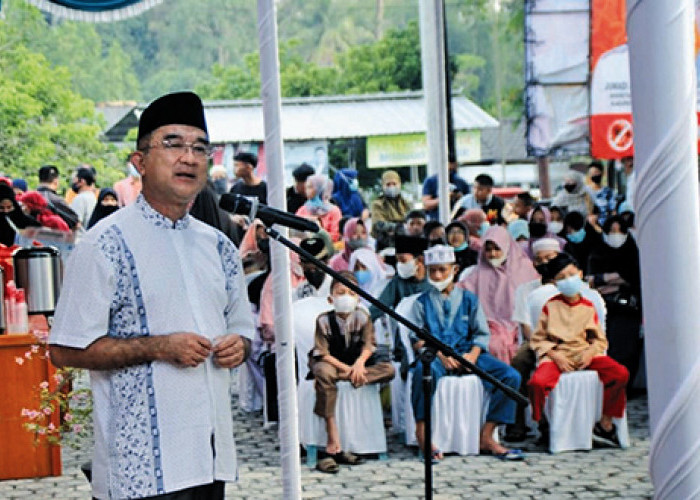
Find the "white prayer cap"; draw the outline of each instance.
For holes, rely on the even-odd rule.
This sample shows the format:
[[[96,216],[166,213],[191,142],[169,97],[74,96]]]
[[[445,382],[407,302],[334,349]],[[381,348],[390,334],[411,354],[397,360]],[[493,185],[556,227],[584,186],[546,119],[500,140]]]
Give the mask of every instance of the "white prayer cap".
[[[550,238],[542,238],[535,241],[532,245],[532,249],[534,254],[543,251],[560,251],[561,248],[559,243],[556,239]]]
[[[456,262],[454,251],[452,247],[445,245],[436,245],[425,250],[424,254],[426,266],[438,264],[452,264]]]

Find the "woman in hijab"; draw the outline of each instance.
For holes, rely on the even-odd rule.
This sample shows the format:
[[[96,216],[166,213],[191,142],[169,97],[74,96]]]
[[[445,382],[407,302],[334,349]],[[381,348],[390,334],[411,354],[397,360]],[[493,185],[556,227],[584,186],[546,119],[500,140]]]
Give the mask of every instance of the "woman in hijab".
[[[334,177],[333,182],[334,190],[333,188],[332,198],[335,203],[340,209],[343,216],[348,217],[360,217],[365,220],[369,214],[365,203],[358,191],[358,186],[357,171],[349,168],[345,168],[338,171]]]
[[[533,280],[539,277],[531,261],[503,227],[499,226],[492,226],[484,233],[483,246],[479,256],[479,261],[474,271],[461,281],[459,285],[476,294],[486,315],[491,333],[489,351],[492,355],[509,364],[519,345],[518,324],[511,320],[515,305],[515,290],[522,284]]]
[[[89,220],[88,229],[92,228],[97,222],[110,215],[119,209],[118,198],[115,190],[111,188],[102,188],[100,191],[95,208]]]
[[[577,260],[579,267],[585,275],[589,275],[589,257],[594,248],[600,245],[602,238],[597,228],[593,226],[578,212],[571,212],[564,217],[564,231],[566,235],[566,243],[564,249],[565,252],[571,255]]]
[[[309,177],[306,182],[306,192],[307,200],[303,206],[296,212],[296,215],[314,220],[325,230],[330,234],[334,242],[339,241],[341,236],[339,229],[339,224],[342,214],[339,208],[330,202],[331,193],[333,188],[333,182],[329,180],[327,176],[321,174],[317,174]]]
[[[488,222],[485,214],[482,209],[477,208],[468,210],[458,218],[458,220],[464,222],[469,231],[469,247],[478,252],[479,252],[482,244],[481,237],[490,226]]]
[[[564,178],[564,190],[559,192],[553,200],[552,205],[562,208],[568,212],[577,211],[581,213],[585,216],[592,213],[594,205],[590,190],[586,185],[584,176],[577,171],[569,170]]]
[[[459,269],[455,276],[457,277],[466,269],[476,264],[478,260],[478,253],[469,247],[468,232],[465,224],[459,221],[453,221],[445,227],[447,241],[448,245],[453,248]]]
[[[643,341],[640,335],[642,320],[640,272],[639,265],[639,251],[634,239],[629,233],[629,228],[618,214],[607,218],[603,226],[603,234],[602,239],[589,255],[589,281],[602,295],[607,306],[606,333],[609,342],[608,355],[629,369],[630,381],[633,381],[638,370]]]
[[[329,265],[331,268],[339,272],[349,270],[349,263],[351,254],[356,250],[363,247],[370,247],[366,228],[362,220],[358,216],[348,220],[343,227],[343,237],[344,249],[330,260]]]
[[[515,219],[508,223],[507,230],[511,236],[523,250],[527,255],[529,248],[530,232],[528,222],[523,219]]]
[[[530,236],[529,244],[526,253],[530,259],[534,259],[534,253],[532,249],[533,244],[538,240],[542,238],[549,238],[557,240],[560,245],[560,251],[564,248],[565,242],[566,241],[549,231],[549,226],[551,222],[551,213],[547,207],[540,205],[536,205],[530,213],[529,218],[528,225]]]
[[[30,215],[36,219],[42,226],[47,228],[65,232],[70,232],[70,228],[63,219],[48,208],[48,204],[45,198],[37,191],[29,191],[22,195],[19,201],[26,208]]]
[[[377,254],[369,248],[359,248],[352,253],[349,263],[349,270],[354,273],[358,281],[360,287],[365,291],[377,298],[387,283],[388,275],[387,269]],[[361,304],[370,305],[365,299],[361,298]]]
[[[15,192],[12,187],[4,183],[0,183],[0,223],[0,244],[10,247],[14,245],[16,234],[16,230],[32,226],[37,227],[42,226],[37,220],[24,213],[18,203],[15,197]]]

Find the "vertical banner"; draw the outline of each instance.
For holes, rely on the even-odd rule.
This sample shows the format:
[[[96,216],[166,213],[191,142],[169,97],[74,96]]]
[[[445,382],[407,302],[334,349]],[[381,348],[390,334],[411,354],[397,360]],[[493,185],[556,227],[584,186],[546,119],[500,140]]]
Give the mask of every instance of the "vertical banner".
[[[632,119],[629,66],[629,57],[626,28],[626,9],[625,0],[591,0],[591,85],[590,89],[591,115],[590,123],[591,145],[591,155],[596,158],[617,159],[634,155],[634,139]],[[698,53],[698,30],[697,19],[698,1],[696,1],[695,47],[696,61]]]

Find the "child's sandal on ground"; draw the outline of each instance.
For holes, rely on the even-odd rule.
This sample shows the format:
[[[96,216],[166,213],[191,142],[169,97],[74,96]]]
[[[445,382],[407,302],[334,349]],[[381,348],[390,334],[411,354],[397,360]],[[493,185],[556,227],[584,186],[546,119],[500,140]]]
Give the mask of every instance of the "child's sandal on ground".
[[[326,473],[334,474],[339,472],[339,467],[335,460],[331,457],[326,457],[320,460],[319,460],[316,466],[316,469],[321,472]]]
[[[358,456],[346,451],[341,451],[331,456],[339,464],[354,465],[358,465],[364,463],[364,460]]]

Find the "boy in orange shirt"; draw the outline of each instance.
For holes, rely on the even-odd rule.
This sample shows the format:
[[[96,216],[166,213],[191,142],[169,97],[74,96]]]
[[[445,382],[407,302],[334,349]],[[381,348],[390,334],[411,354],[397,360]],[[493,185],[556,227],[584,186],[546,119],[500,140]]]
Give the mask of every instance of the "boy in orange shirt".
[[[623,417],[626,402],[625,390],[629,377],[627,369],[605,354],[608,344],[604,331],[600,324],[593,304],[580,295],[580,290],[584,285],[582,279],[583,274],[572,257],[565,253],[561,253],[541,267],[544,271],[543,279],[553,280],[559,292],[545,304],[536,329],[530,341],[530,346],[537,353],[538,366],[528,384],[534,421],[540,420],[546,397],[556,385],[561,373],[587,369],[597,371],[604,388],[602,417],[594,428],[594,442],[611,446],[619,446],[615,425],[611,419]]]

